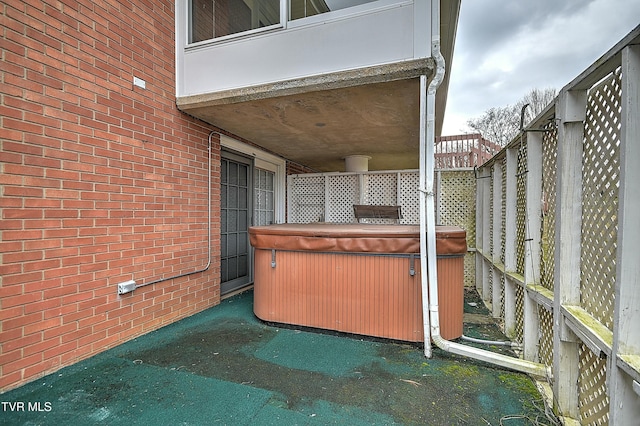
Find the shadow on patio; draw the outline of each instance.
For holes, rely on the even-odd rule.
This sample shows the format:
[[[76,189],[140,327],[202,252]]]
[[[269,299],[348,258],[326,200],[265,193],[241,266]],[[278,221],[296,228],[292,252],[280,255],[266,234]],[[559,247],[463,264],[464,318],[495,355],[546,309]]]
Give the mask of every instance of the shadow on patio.
[[[247,292],[223,301],[220,305],[127,343],[2,395],[3,407],[0,417],[1,424],[31,425],[35,424],[112,425],[151,424],[220,425],[319,424],[366,425],[413,424],[442,425],[495,425],[548,424],[540,395],[529,377],[435,350],[433,359],[425,359],[420,348],[400,343],[326,334],[267,325],[255,318],[252,311],[253,292]],[[467,290],[465,335],[489,339],[504,338],[493,323],[482,315],[487,313],[473,290]]]

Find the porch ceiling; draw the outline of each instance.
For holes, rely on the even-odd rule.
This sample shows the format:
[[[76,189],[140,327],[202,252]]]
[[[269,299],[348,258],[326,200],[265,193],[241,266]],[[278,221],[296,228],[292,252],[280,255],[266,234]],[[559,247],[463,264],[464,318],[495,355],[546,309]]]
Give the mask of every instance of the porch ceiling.
[[[432,58],[427,58],[334,73],[207,94],[179,97],[176,102],[180,109],[193,116],[245,139],[288,159],[320,171],[344,171],[344,157],[351,155],[369,155],[369,170],[418,169],[420,74],[431,76],[435,67]],[[460,0],[442,1],[441,18],[442,53],[447,67],[444,80],[436,95],[436,135],[440,135],[445,111],[451,60],[454,48]]]
[[[399,80],[321,90],[316,90],[279,96],[228,102],[227,98],[197,106],[182,105],[181,109],[196,117],[259,145],[286,158],[321,171],[344,171],[344,157],[356,154],[371,155],[370,170],[418,168],[419,120],[419,78]]]

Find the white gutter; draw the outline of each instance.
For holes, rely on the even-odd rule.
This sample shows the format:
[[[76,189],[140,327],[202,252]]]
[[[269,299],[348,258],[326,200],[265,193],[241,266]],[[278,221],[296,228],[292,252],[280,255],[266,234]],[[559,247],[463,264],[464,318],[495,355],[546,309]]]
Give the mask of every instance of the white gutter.
[[[445,62],[440,50],[440,0],[431,0],[431,25],[432,29],[431,46],[431,54],[436,63],[436,72],[426,91],[426,101],[425,96],[426,75],[421,76],[420,116],[421,120],[420,131],[420,232],[422,298],[423,302],[424,348],[425,356],[432,357],[431,339],[441,349],[451,353],[468,357],[525,373],[545,377],[551,377],[551,369],[544,364],[523,360],[468,346],[446,340],[440,336],[438,297],[437,262],[435,230],[434,170],[435,160],[435,94],[443,80],[445,72]]]

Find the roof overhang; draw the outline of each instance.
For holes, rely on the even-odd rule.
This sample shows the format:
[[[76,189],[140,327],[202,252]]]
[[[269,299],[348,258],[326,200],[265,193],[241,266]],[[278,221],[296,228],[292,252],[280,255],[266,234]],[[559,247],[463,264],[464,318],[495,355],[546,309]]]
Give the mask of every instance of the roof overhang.
[[[351,155],[369,155],[369,170],[418,169],[420,76],[425,75],[429,78],[434,74],[434,61],[430,58],[406,61],[243,88],[178,98],[176,106],[184,112],[254,143],[276,154],[319,171],[344,171],[344,157]],[[459,10],[459,0],[443,0],[441,12],[441,49],[448,68],[452,57]],[[436,97],[436,135],[441,132],[447,95],[448,71]]]

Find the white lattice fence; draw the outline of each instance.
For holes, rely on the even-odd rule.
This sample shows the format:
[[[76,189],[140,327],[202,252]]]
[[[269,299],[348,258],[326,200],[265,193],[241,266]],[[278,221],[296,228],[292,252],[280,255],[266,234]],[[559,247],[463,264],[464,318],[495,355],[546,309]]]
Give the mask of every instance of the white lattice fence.
[[[475,249],[475,236],[476,228],[475,224],[476,180],[474,171],[469,169],[437,171],[438,191],[437,190],[438,219],[439,225],[458,226],[465,230],[467,234],[467,246]],[[465,258],[465,286],[475,286],[475,257],[473,253],[469,253]]]
[[[597,356],[585,345],[581,344],[579,350],[579,382],[578,380],[580,423],[583,425],[609,425],[609,400],[606,383],[607,368],[607,364],[605,360]]]
[[[617,223],[619,176],[620,172],[619,143],[621,104],[621,81],[619,72],[612,75],[590,91],[587,106],[587,116],[583,154],[583,183],[582,244],[581,279],[582,283],[581,300],[584,309],[612,331],[613,327],[614,288],[617,244]]]
[[[491,191],[483,184],[481,193],[493,199],[488,202],[478,197],[478,231],[477,288],[492,287],[486,302],[493,302],[494,315],[504,321],[506,332],[523,343],[523,357],[552,367],[553,406],[562,415],[583,425],[636,424],[640,415],[640,325],[640,275],[638,271],[637,242],[640,238],[640,224],[636,218],[640,207],[636,183],[640,180],[640,64],[640,31],[639,27],[595,64],[562,90],[556,100],[502,151],[477,171],[481,177],[491,177]],[[498,285],[505,295],[502,301],[496,295]]]
[[[618,195],[620,167],[619,144],[621,106],[621,77],[618,71],[589,91],[587,103],[583,157],[582,187],[583,191],[582,220],[581,268],[581,306],[607,329],[613,330],[614,305],[615,301],[614,285],[616,272]],[[584,345],[581,345],[579,399],[581,420],[583,424],[595,425],[608,424],[609,403],[606,379],[606,363]]]
[[[557,142],[558,134],[553,116],[551,121],[544,126],[547,131],[543,133],[542,144],[542,186],[541,209],[542,223],[540,249],[540,285],[550,291],[554,290],[555,227],[556,198],[557,162]],[[554,315],[553,310],[542,306],[538,306],[539,326],[539,360],[549,366],[553,366],[553,343]]]
[[[402,218],[398,223],[407,224],[419,224],[419,173],[414,170],[399,171],[328,173],[291,175],[288,179],[288,223],[307,223],[321,221],[344,223],[355,221],[353,210],[353,204],[380,205],[401,205]],[[438,215],[441,224],[461,227],[467,231],[467,239],[469,247],[475,247],[475,179],[473,170],[451,170],[438,172],[437,195]],[[386,223],[386,220],[370,220],[369,223]]]
[[[324,221],[325,207],[325,180],[323,176],[315,175],[293,175],[288,177],[288,216],[295,218],[297,223],[306,223],[320,221]]]
[[[338,223],[355,222],[353,204],[378,205],[401,205],[402,218],[398,223],[405,224],[419,224],[419,173],[415,170],[396,171],[353,172],[291,175],[288,179],[288,223],[307,223],[323,221]],[[467,233],[467,246],[473,250],[465,257],[465,285],[473,286],[475,282],[475,261],[473,253],[475,246],[475,201],[476,181],[473,169],[437,171],[437,200],[439,224],[462,227]],[[396,221],[385,219],[361,219],[367,223],[387,223]]]
[[[403,217],[399,222],[403,224],[410,224],[419,222],[419,197],[417,189],[419,186],[419,173],[407,171],[398,173],[399,178],[398,185],[398,205],[402,206],[402,213]]]
[[[553,122],[546,125],[546,129],[551,130],[543,134],[542,155],[542,197],[541,201],[542,205],[541,211],[542,217],[541,263],[541,271],[540,284],[550,290],[554,290],[553,281],[554,283],[555,232],[556,190],[557,170],[556,166],[557,160],[557,130]]]
[[[362,172],[330,173],[290,175],[288,179],[287,195],[288,199],[288,216],[287,221],[291,223],[308,223],[322,221],[337,223],[347,223],[356,221],[352,206],[356,204],[377,205],[401,205],[402,219],[399,223],[408,224],[419,224],[418,186],[419,180],[418,171],[412,170],[404,171]],[[369,223],[388,223],[388,220],[364,219]]]
[[[326,222],[341,223],[355,222],[353,208],[353,204],[360,204],[361,190],[359,183],[359,176],[354,174],[346,174],[344,175],[334,174],[326,176],[326,192],[325,197],[326,201],[325,210],[325,218]]]
[[[398,185],[399,173],[380,173],[378,174],[363,174],[363,196],[361,204],[370,205],[400,205],[402,209],[402,214],[404,223],[416,223],[414,217],[406,216],[407,205],[402,205],[398,200],[398,193],[399,189]],[[396,220],[384,219],[376,219],[371,218],[361,220],[367,223],[394,223]],[[413,188],[407,188],[410,192],[415,192],[417,187]]]

